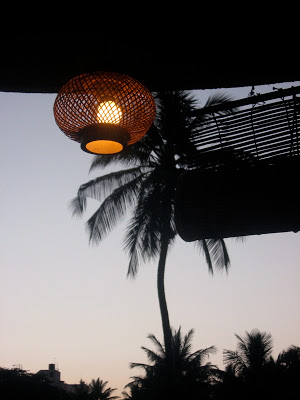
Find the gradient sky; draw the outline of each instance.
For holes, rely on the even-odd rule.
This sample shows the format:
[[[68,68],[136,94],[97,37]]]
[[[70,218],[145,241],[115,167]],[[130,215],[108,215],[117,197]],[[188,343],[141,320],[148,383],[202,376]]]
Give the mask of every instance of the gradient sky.
[[[68,202],[75,196],[79,185],[96,176],[108,172],[101,170],[88,174],[92,156],[80,150],[79,144],[71,141],[60,132],[54,121],[52,110],[55,94],[30,94],[0,93],[0,175],[1,205],[0,254],[1,271],[0,288],[1,347],[0,366],[8,368],[18,364],[31,372],[49,368],[47,364],[56,362],[66,383],[74,383],[99,377],[118,389],[119,395],[132,376],[140,371],[129,369],[129,362],[145,362],[146,358],[140,346],[151,346],[146,334],[153,333],[162,341],[162,334],[156,287],[156,262],[142,265],[135,281],[126,279],[128,259],[122,247],[126,219],[98,246],[89,246],[84,224],[98,204],[92,200],[83,219],[73,219],[68,209]],[[255,328],[270,332],[274,339],[274,356],[290,345],[300,345],[300,287],[300,233],[284,233],[248,237],[243,243],[227,238],[231,262],[229,273],[216,273],[209,276],[204,258],[193,245],[178,239],[168,256],[165,281],[171,324],[175,329],[181,326],[184,333],[194,327],[193,350],[215,345],[220,351],[210,360],[222,368],[222,349],[235,349],[236,341],[233,333],[242,334]],[[251,88],[218,90],[239,98],[247,96]],[[201,106],[211,91],[195,91]],[[271,86],[255,88],[260,93],[272,90]],[[289,87],[300,83],[275,85],[275,87]]]

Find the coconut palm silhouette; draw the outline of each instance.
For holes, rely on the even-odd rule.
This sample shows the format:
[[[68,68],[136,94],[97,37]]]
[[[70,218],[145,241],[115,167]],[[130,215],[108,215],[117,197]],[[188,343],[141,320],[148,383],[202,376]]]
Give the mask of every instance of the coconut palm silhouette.
[[[129,208],[132,212],[125,238],[125,249],[129,255],[128,276],[135,277],[141,262],[145,262],[158,257],[157,286],[166,355],[169,364],[173,366],[174,360],[172,348],[173,343],[165,292],[164,278],[167,255],[177,235],[174,218],[174,208],[177,178],[180,174],[190,168],[188,160],[190,155],[197,150],[195,145],[189,140],[193,132],[199,128],[199,124],[205,120],[205,115],[196,118],[192,116],[196,108],[196,101],[187,91],[170,91],[156,94],[157,114],[156,120],[147,135],[139,142],[132,146],[127,147],[123,152],[107,156],[95,156],[90,170],[115,164],[122,165],[125,169],[103,175],[80,186],[77,195],[71,202],[71,209],[76,216],[82,215],[86,208],[87,199],[92,198],[101,202],[100,206],[87,222],[90,241],[96,244],[103,240],[125,215]],[[209,239],[196,242],[205,256],[210,273],[215,268],[227,270],[230,264],[229,256],[223,239]],[[204,106],[221,103],[230,100],[224,95],[212,95]]]

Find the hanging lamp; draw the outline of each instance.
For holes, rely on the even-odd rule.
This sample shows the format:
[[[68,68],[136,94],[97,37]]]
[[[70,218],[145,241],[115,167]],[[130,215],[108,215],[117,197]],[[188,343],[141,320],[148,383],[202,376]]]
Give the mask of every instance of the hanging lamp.
[[[59,128],[71,139],[81,143],[81,148],[86,152],[94,154],[111,154],[120,152],[127,146],[139,141],[146,133],[155,119],[155,102],[150,92],[143,84],[124,74],[109,72],[97,72],[95,73],[83,74],[72,79],[59,90],[54,105],[54,117]]]

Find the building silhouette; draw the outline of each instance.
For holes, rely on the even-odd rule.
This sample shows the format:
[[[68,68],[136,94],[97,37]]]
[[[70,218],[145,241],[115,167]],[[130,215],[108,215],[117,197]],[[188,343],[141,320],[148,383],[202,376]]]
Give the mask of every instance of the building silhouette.
[[[48,370],[39,370],[36,374],[42,375],[48,380],[50,384],[58,388],[59,388],[63,389],[67,391],[74,392],[76,388],[79,385],[75,384],[68,384],[61,380],[61,374],[59,370],[55,368],[55,364],[49,364]]]

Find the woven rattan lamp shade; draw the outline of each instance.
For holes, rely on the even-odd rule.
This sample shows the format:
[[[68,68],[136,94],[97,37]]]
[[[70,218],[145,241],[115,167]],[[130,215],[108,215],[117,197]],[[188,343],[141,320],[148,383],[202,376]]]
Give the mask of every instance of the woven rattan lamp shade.
[[[97,72],[88,74],[83,74],[72,79],[59,90],[54,106],[54,114],[57,125],[70,139],[81,143],[81,147],[84,151],[96,154],[109,154],[118,152],[127,146],[139,141],[146,133],[155,119],[155,102],[149,90],[139,82],[127,75],[109,72]]]

